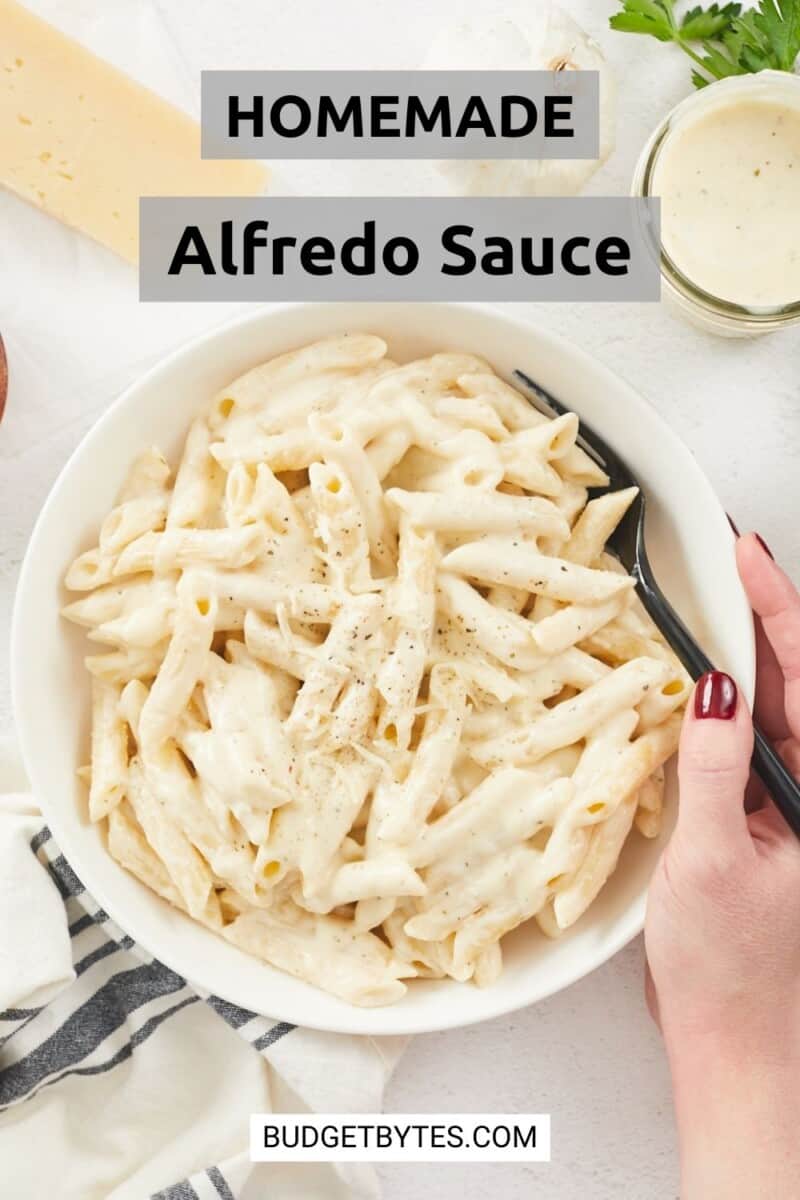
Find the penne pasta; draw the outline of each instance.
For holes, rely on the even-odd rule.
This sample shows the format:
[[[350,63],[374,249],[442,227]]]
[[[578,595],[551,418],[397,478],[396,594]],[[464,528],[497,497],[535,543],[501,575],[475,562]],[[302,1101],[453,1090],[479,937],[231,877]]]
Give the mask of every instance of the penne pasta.
[[[410,740],[419,690],[430,658],[435,614],[435,578],[438,555],[434,538],[429,534],[421,534],[404,519],[401,523],[398,551],[397,576],[388,599],[388,616],[392,623],[392,643],[377,671],[375,683],[384,704],[378,727],[379,736],[388,737],[401,749],[407,748]]]
[[[520,530],[543,535],[567,536],[569,530],[563,517],[551,501],[540,497],[510,496],[497,492],[479,496],[470,489],[448,494],[404,491],[398,488],[391,488],[385,493],[387,502],[406,514],[414,525],[440,532],[468,532],[472,531],[501,532]]]
[[[505,762],[534,762],[562,746],[570,745],[582,739],[615,712],[632,707],[641,701],[650,689],[667,681],[669,668],[658,660],[644,659],[633,660],[596,682],[573,698],[547,711],[533,728],[504,735],[481,746],[473,753],[477,760],[488,767]]]
[[[178,604],[173,632],[167,649],[142,711],[140,721],[140,740],[144,746],[156,749],[173,734],[182,713],[188,705],[194,689],[201,677],[214,633],[216,600],[197,586],[191,574],[186,574],[178,586]]]
[[[469,543],[453,550],[442,559],[442,567],[486,583],[523,588],[527,591],[563,602],[593,604],[608,600],[632,588],[633,582],[629,577],[602,570],[580,566],[540,552],[516,539],[491,539]]]
[[[64,583],[77,594],[62,610],[100,651],[85,658],[92,686],[91,763],[78,772],[87,785],[89,818],[105,826],[111,857],[161,898],[249,954],[355,1005],[398,1002],[414,977],[492,986],[503,970],[503,937],[529,920],[547,937],[559,937],[581,918],[615,870],[629,837],[657,837],[665,821],[665,764],[676,748],[690,680],[644,611],[622,564],[605,549],[636,492],[606,492],[607,478],[582,449],[576,415],[548,419],[478,357],[450,351],[398,365],[371,333],[329,337],[256,366],[216,394],[190,427],[175,472],[155,448],[141,454],[91,546],[70,565]]]
[[[89,815],[92,822],[102,820],[119,804],[126,792],[128,760],[128,732],[120,707],[121,686],[94,676],[92,680],[92,713],[91,764],[89,800]]]
[[[263,530],[255,525],[238,530],[230,529],[172,529],[162,533],[152,532],[143,535],[127,546],[118,557],[113,568],[113,576],[121,576],[146,571],[162,572],[178,568],[185,569],[198,564],[225,567],[242,567],[253,561],[263,547]]]
[[[166,523],[169,529],[199,525],[218,501],[225,481],[217,463],[210,453],[210,431],[205,420],[197,419],[189,429],[182,458],[178,468],[170,500]]]

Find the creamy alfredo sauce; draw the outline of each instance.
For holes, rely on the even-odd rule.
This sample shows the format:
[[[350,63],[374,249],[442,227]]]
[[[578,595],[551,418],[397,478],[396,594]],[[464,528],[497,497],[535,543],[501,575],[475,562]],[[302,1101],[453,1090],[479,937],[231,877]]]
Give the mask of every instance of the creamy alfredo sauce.
[[[800,301],[800,84],[797,107],[766,97],[745,97],[732,94],[703,113],[687,117],[667,136],[658,156],[652,180],[652,192],[662,198],[662,243],[673,264],[691,283],[718,298],[750,309],[777,308]]]

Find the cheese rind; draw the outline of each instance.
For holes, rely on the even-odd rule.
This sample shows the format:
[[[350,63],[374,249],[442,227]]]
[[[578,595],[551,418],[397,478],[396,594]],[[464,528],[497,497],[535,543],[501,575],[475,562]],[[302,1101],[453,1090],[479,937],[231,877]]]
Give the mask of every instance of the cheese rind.
[[[133,263],[138,261],[139,196],[151,195],[254,195],[263,192],[268,174],[260,162],[203,160],[200,156],[200,126],[190,117],[11,0],[0,0],[0,183],[68,225],[80,230]]]

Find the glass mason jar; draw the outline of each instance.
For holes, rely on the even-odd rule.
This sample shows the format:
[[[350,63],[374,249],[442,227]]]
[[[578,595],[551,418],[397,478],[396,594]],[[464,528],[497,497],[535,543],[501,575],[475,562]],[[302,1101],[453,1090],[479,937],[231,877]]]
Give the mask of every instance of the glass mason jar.
[[[658,196],[653,186],[658,164],[676,132],[685,129],[698,118],[711,113],[714,107],[723,108],[741,101],[764,100],[784,105],[800,113],[800,77],[790,73],[770,70],[758,73],[731,77],[702,88],[677,105],[650,137],[641,154],[634,175],[631,194],[640,197]],[[751,337],[777,330],[800,321],[800,295],[790,303],[769,307],[748,307],[716,296],[706,291],[684,273],[661,246],[660,255],[663,297],[691,322],[711,333],[731,337]],[[776,254],[780,256],[782,249],[776,238]]]

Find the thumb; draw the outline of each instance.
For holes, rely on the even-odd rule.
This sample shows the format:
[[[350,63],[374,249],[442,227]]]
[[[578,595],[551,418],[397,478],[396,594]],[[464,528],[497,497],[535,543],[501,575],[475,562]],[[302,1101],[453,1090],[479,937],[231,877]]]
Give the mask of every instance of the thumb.
[[[681,733],[678,764],[680,789],[679,828],[709,850],[749,839],[744,803],[744,795],[749,775],[753,743],[753,730],[749,711],[732,678],[721,672],[713,671],[699,678],[688,706]]]

